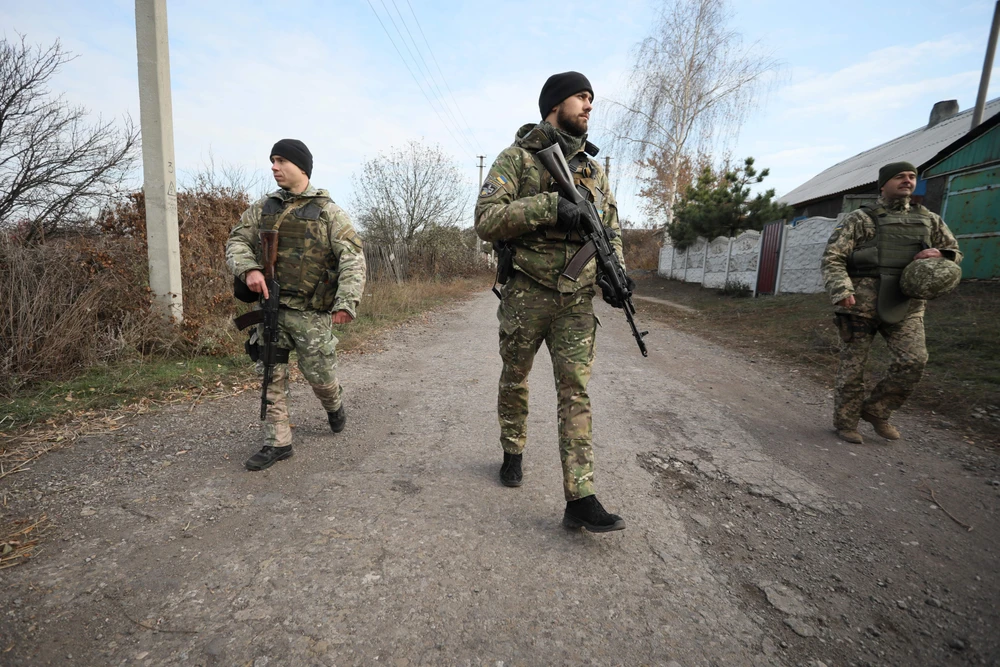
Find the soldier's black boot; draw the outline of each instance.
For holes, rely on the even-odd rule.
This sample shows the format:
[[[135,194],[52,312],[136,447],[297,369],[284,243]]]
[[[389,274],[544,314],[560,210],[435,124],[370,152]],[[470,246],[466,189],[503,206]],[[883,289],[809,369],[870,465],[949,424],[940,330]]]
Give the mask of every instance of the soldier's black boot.
[[[625,522],[620,516],[607,512],[598,500],[594,494],[577,500],[567,502],[563,520],[564,527],[572,529],[584,528],[591,532],[608,532],[626,529]]]
[[[522,470],[521,466],[522,458],[522,454],[511,454],[504,451],[504,458],[503,463],[500,469],[500,480],[503,485],[510,487],[519,487],[522,483]]]
[[[328,420],[332,431],[335,433],[339,433],[344,430],[346,423],[346,415],[344,407],[342,406],[335,412],[327,412],[328,416]]]
[[[292,446],[280,447],[276,447],[265,445],[261,450],[248,459],[245,463],[245,467],[251,471],[259,471],[267,469],[276,462],[290,458],[293,455]]]

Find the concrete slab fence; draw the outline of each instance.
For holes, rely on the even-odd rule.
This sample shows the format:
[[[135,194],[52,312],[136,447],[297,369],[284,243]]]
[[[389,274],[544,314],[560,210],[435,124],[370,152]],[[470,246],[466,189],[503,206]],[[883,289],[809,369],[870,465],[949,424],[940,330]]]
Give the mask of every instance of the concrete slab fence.
[[[697,284],[718,290],[729,284],[742,284],[754,289],[761,250],[760,231],[745,231],[735,238],[718,237],[710,241],[701,237],[688,248],[681,250],[668,243],[660,251],[658,270],[660,276]],[[814,216],[783,227],[776,289],[777,293],[818,293],[824,290],[820,270],[820,260],[827,241],[838,220]]]

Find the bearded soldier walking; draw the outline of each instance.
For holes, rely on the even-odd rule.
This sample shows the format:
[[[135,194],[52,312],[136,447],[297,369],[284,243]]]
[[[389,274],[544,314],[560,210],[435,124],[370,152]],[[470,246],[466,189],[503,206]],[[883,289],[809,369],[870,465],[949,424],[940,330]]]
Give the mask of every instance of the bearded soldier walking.
[[[602,532],[625,529],[621,517],[607,512],[595,496],[590,397],[586,393],[595,353],[596,320],[593,309],[597,268],[592,258],[574,280],[562,274],[583,243],[579,230],[583,208],[560,195],[552,178],[535,154],[557,142],[569,163],[576,185],[585,187],[604,224],[615,231],[614,250],[624,267],[616,204],[605,173],[592,157],[599,151],[586,137],[594,90],[585,76],[574,71],[551,76],[540,91],[539,106],[542,122],[525,124],[517,131],[515,142],[497,157],[482,188],[476,206],[476,232],[497,247],[503,284],[498,312],[500,353],[503,363],[498,392],[498,412],[503,460],[499,479],[505,486],[521,486],[528,410],[528,375],[543,340],[552,359],[558,397],[558,432],[566,502],[564,526]]]
[[[287,407],[288,377],[288,352],[296,350],[299,368],[327,413],[329,425],[335,434],[344,430],[347,421],[337,374],[336,339],[331,326],[351,322],[356,316],[365,281],[365,263],[361,242],[346,212],[333,202],[328,191],[313,187],[310,181],[313,163],[312,155],[302,141],[282,138],[270,151],[271,171],[279,189],[254,203],[231,231],[226,247],[227,267],[251,292],[268,296],[258,236],[261,229],[278,231],[277,282],[280,286],[277,345],[281,352],[266,394],[265,446],[245,463],[247,470],[259,471],[292,456],[292,440]],[[263,335],[259,328],[251,335],[250,348]]]
[[[892,412],[900,408],[918,383],[928,358],[924,332],[925,300],[950,289],[960,280],[961,270],[957,265],[962,256],[956,240],[940,217],[910,200],[918,178],[915,167],[905,161],[884,165],[877,176],[881,195],[873,206],[853,211],[834,229],[823,255],[821,265],[825,287],[834,306],[842,341],[835,391],[834,425],[840,438],[859,445],[864,441],[858,430],[859,418],[871,423],[877,435],[895,441],[901,434],[889,421]],[[876,332],[883,336],[893,359],[884,377],[866,397],[864,372],[868,356]]]

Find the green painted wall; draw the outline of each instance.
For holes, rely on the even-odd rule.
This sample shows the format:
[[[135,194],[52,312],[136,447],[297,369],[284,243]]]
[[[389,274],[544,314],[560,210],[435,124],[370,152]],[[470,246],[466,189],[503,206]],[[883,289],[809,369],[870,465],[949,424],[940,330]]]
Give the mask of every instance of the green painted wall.
[[[925,179],[955,171],[960,171],[991,163],[1000,161],[1000,125],[997,125],[953,154],[920,175]]]
[[[944,207],[944,220],[955,235],[964,254],[962,265],[964,278],[976,278],[983,279],[1000,278],[1000,164],[989,168],[952,175],[949,179],[946,203]]]

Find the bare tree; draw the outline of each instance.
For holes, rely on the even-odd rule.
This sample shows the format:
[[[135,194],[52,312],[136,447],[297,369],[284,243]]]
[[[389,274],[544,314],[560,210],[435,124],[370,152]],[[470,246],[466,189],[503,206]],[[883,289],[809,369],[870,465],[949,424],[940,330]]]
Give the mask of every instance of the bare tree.
[[[661,188],[654,188],[663,199],[652,207],[663,214],[667,225],[672,219],[673,207],[684,184],[680,182],[685,162],[698,163],[714,148],[726,149],[754,106],[758,93],[778,67],[777,61],[759,51],[757,43],[744,48],[742,36],[728,27],[730,12],[727,0],[663,0],[651,34],[636,46],[634,61],[622,101],[609,100],[613,108],[611,128],[614,149],[622,158],[634,162],[641,170],[650,168],[649,160],[664,167],[654,177],[665,179]]]
[[[86,219],[110,196],[118,190],[134,166],[138,156],[140,130],[126,117],[123,129],[99,118],[92,126],[86,123],[87,110],[71,106],[61,95],[53,97],[47,87],[48,80],[71,58],[58,41],[46,48],[30,46],[22,35],[19,41],[0,40],[0,227],[22,224],[27,226],[27,240],[38,239],[67,221],[76,222]]]
[[[428,147],[416,141],[409,141],[404,148],[395,148],[363,164],[361,174],[353,178],[355,187],[354,212],[367,240],[377,243],[410,243],[421,229],[437,226],[456,226],[464,219],[466,207],[471,198],[471,192],[459,170],[438,147]]]

